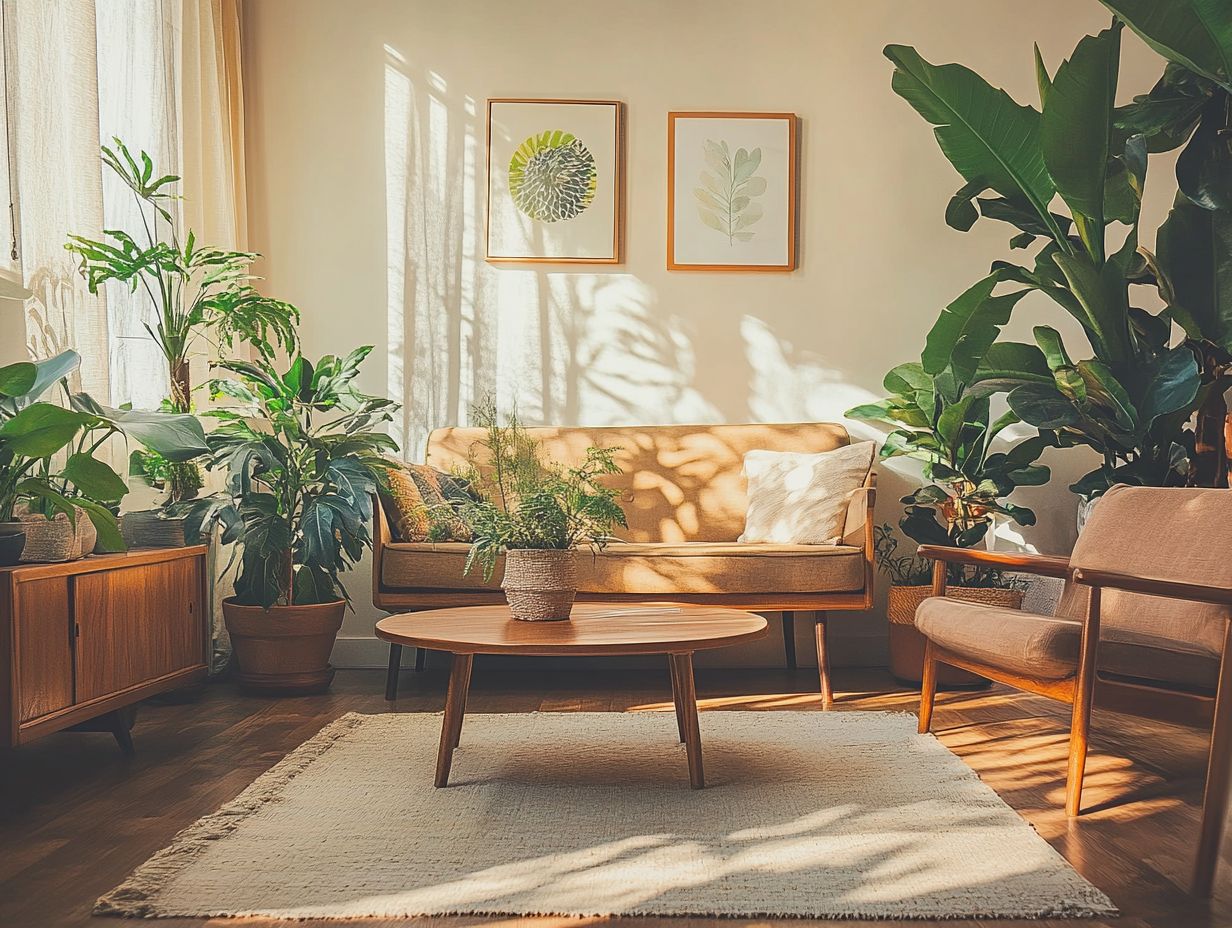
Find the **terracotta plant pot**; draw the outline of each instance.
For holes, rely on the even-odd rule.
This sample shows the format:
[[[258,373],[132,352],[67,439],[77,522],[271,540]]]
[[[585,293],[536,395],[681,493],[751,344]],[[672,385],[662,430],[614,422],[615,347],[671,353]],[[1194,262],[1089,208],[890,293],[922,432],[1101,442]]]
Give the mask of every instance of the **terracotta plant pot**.
[[[345,601],[313,605],[273,606],[268,611],[259,606],[241,605],[229,599],[223,602],[224,619],[232,644],[237,667],[236,679],[244,690],[256,692],[284,694],[307,694],[324,692],[328,689],[335,672],[328,661],[345,612]]]
[[[903,682],[919,684],[922,677],[925,637],[914,627],[914,616],[919,605],[932,594],[930,585],[901,586],[891,585],[886,613],[890,621],[889,633],[890,669],[893,676]],[[1020,609],[1023,595],[1022,591],[1009,589],[947,587],[946,598]],[[957,668],[941,665],[938,670],[938,685],[944,688],[971,688],[988,686],[990,681],[985,678]]]
[[[26,535],[21,523],[13,522],[11,523],[0,523],[0,567],[8,567],[17,565],[20,560],[25,543]]]
[[[569,619],[577,588],[576,552],[572,550],[534,549],[514,549],[506,552],[504,574],[502,584],[513,618],[520,621],[556,621]]]

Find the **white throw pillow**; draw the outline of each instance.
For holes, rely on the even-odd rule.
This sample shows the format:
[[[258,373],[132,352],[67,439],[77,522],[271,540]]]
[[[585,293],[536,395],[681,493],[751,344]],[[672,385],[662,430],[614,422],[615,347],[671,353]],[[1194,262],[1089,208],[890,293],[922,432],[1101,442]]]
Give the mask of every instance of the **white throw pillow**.
[[[854,443],[832,451],[813,454],[756,450],[745,453],[744,460],[748,502],[745,530],[738,540],[744,543],[801,544],[835,545],[841,541],[848,505],[855,491],[862,486],[872,466],[875,442]]]

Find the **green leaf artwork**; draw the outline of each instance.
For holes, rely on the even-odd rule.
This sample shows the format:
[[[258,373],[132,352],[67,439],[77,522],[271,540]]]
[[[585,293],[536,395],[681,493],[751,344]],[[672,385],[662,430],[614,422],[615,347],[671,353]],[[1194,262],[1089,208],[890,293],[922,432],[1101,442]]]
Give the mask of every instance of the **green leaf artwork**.
[[[756,199],[766,194],[767,180],[756,173],[762,162],[762,151],[759,146],[751,151],[739,147],[733,156],[726,141],[716,142],[708,139],[704,143],[704,153],[707,169],[700,173],[701,186],[694,188],[693,193],[696,200],[699,218],[706,226],[727,237],[730,245],[751,240],[756,232],[750,228],[764,217],[764,207]]]
[[[563,130],[548,130],[525,139],[510,159],[508,177],[510,193],[517,208],[533,220],[549,223],[576,218],[594,201],[598,177],[594,157],[579,138]]]

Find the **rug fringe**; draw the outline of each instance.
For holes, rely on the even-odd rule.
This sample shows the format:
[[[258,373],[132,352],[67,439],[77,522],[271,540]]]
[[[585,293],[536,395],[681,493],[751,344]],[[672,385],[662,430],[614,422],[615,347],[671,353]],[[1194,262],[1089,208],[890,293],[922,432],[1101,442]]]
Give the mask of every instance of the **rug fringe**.
[[[352,712],[340,717],[297,748],[259,777],[233,800],[179,832],[168,845],[131,873],[123,883],[97,900],[92,914],[150,918],[157,916],[148,902],[158,889],[196,858],[213,842],[231,833],[246,819],[268,803],[279,799],[287,784],[361,724],[368,716]]]

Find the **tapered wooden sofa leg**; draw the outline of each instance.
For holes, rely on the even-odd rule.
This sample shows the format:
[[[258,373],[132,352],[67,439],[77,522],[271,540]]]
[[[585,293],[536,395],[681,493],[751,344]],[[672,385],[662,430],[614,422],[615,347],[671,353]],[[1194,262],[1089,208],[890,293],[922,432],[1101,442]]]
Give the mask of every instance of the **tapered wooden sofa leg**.
[[[1076,678],[1071,723],[1065,806],[1067,816],[1076,817],[1080,813],[1082,789],[1088,750],[1090,720],[1096,677],[1096,665],[1100,628],[1101,589],[1090,586],[1080,647],[1078,672]]]
[[[396,701],[399,679],[399,674],[401,662],[402,645],[396,644],[391,644],[388,664],[385,697],[387,701]]]
[[[827,637],[827,613],[818,611],[815,615],[815,632],[819,677],[819,687],[823,708],[830,708],[833,702],[833,693],[831,683],[830,661]]]
[[[795,613],[791,611],[785,611],[781,613],[785,657],[787,668],[793,670],[797,669],[797,663],[795,637]]]

